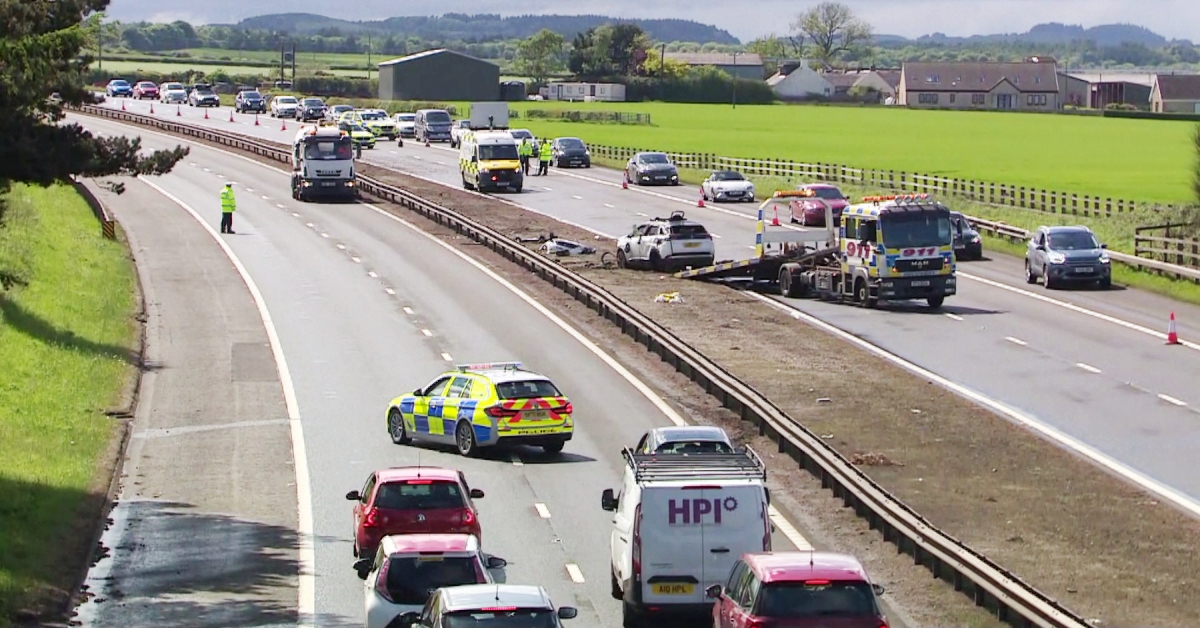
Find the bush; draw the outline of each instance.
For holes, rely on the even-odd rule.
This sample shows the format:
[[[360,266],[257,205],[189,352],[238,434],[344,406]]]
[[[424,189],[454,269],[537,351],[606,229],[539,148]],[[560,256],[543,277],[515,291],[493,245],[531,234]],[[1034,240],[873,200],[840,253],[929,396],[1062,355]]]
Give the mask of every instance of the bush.
[[[707,103],[724,103],[733,102],[736,89],[736,102],[746,104],[769,104],[776,100],[775,94],[765,82],[733,78],[716,68],[704,68],[691,72],[687,77],[659,79],[646,77],[623,77],[616,80],[626,85],[626,101],[660,100],[668,102]]]
[[[459,112],[454,104],[428,101],[401,101],[360,98],[333,97],[325,100],[327,105],[347,104],[360,108],[382,109],[390,115],[401,112],[411,113],[421,109],[443,109],[455,117]]]
[[[1147,119],[1156,120],[1193,121],[1200,121],[1200,113],[1160,113],[1137,110],[1105,109],[1102,117],[1115,118]]]
[[[591,111],[550,109],[552,110],[530,109],[524,113],[526,118],[539,118],[578,122],[613,122],[621,124],[639,124],[648,125],[652,123],[650,114],[607,111]],[[511,114],[517,112],[511,112],[509,117],[516,117]]]
[[[371,98],[378,94],[378,81],[374,79],[370,80],[359,78],[336,76],[304,76],[295,78],[294,87],[296,91],[324,97]]]

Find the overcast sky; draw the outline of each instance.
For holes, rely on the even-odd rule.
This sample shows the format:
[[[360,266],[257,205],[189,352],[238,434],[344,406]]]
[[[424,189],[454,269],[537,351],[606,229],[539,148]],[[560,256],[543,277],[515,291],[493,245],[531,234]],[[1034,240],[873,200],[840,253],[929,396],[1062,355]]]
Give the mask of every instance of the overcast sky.
[[[744,41],[773,32],[783,34],[794,15],[817,1],[745,0],[736,3],[725,0],[609,0],[603,3],[574,0],[363,0],[335,3],[325,0],[290,0],[285,3],[258,3],[241,0],[112,0],[108,14],[123,21],[170,21],[181,19],[194,23],[229,23],[265,13],[302,12],[331,15],[331,7],[337,7],[336,17],[349,20],[378,19],[402,15],[434,15],[449,12],[515,14],[601,14],[630,18],[683,18],[720,26]],[[1088,26],[1112,23],[1131,23],[1144,26],[1166,37],[1200,41],[1200,0],[842,0],[873,25],[876,32],[911,37],[938,32],[953,36],[1022,32],[1039,23],[1058,22]]]

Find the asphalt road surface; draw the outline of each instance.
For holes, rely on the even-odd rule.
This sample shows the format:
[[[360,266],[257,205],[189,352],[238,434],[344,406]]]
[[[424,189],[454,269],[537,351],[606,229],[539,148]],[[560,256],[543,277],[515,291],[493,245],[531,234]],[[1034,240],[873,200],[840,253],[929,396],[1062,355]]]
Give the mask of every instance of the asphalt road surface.
[[[993,254],[989,261],[960,263],[959,293],[937,314],[917,305],[872,311],[809,300],[777,299],[865,339],[939,375],[993,399],[1075,439],[1193,500],[1200,500],[1200,468],[1191,463],[1200,440],[1200,346],[1163,346],[1168,313],[1176,312],[1182,339],[1200,339],[1200,308],[1136,290],[1050,290],[1024,284],[1020,259]],[[718,258],[743,259],[753,255],[755,205],[708,203],[706,208],[695,207],[700,192],[693,186],[620,189],[621,172],[594,167],[586,170],[552,170],[550,176],[528,178],[524,193],[497,196],[612,237],[627,233],[635,222],[683,209],[717,236]],[[363,160],[455,186],[461,185],[456,153],[443,146],[426,147],[408,140],[403,147],[384,141],[363,153]],[[239,115],[230,123],[228,109],[215,110],[206,121],[198,110],[182,108],[181,114],[159,107],[156,116],[289,142],[298,125],[264,117],[256,127],[253,116]],[[147,103],[126,103],[130,110],[146,113]]]
[[[181,361],[196,325],[211,337],[204,354],[195,353],[195,383],[178,376],[171,385],[178,390],[167,409],[181,425],[197,414],[217,414],[228,373],[245,367],[267,396],[248,413],[282,430],[279,381],[263,354],[263,334],[249,297],[213,241],[173,198],[189,206],[216,230],[220,217],[218,194],[225,181],[236,181],[235,235],[222,236],[261,292],[290,370],[303,429],[313,514],[315,624],[322,627],[363,625],[363,586],[352,570],[350,505],[343,495],[360,487],[373,469],[417,463],[458,467],[487,496],[479,501],[485,551],[509,560],[502,581],[545,585],[556,603],[581,609],[572,626],[619,626],[620,606],[608,590],[610,516],[598,508],[601,490],[619,485],[623,464],[618,453],[652,427],[672,423],[664,411],[578,340],[493,278],[405,223],[367,206],[303,204],[291,201],[286,173],[200,145],[169,175],[145,183],[130,181],[131,192],[115,201],[139,248],[192,269],[155,282],[185,301],[171,308],[196,307],[179,327],[162,324],[162,339]],[[537,448],[467,459],[434,447],[394,446],[386,435],[384,415],[389,399],[426,383],[455,363],[515,359],[553,378],[576,406],[576,434],[559,459],[545,458]],[[271,457],[234,468],[223,467],[230,452],[215,452],[205,474],[248,479],[245,485],[221,484],[221,511],[229,519],[244,519],[254,512],[294,521],[297,472],[280,452],[281,432],[271,434]],[[135,581],[152,582],[178,571],[180,554],[195,551],[184,535],[204,538],[207,530],[162,520],[158,534],[181,543],[177,551],[159,543],[160,554],[118,552],[93,573],[95,583],[117,573]],[[136,608],[101,601],[87,625],[146,625],[144,618],[160,616],[178,595],[199,594],[186,574],[176,574]],[[197,613],[187,625],[265,625],[287,621],[282,611],[264,615],[259,608],[217,610],[227,589],[204,590],[210,622]],[[263,565],[258,546],[227,535],[228,546],[209,542],[205,570],[229,562],[250,573]],[[185,504],[193,493],[214,490],[194,476],[195,467],[160,464],[155,483],[174,489]],[[82,123],[100,134],[137,134],[140,130],[85,117]],[[774,540],[779,550],[808,545],[803,537],[781,524]],[[242,437],[216,443],[234,453],[264,447],[245,430]],[[235,331],[259,325],[251,338],[213,328],[228,318],[236,318]],[[176,145],[178,140],[142,132],[148,150]],[[295,567],[294,539],[284,556]],[[213,574],[199,573],[191,581],[208,582]],[[258,592],[256,581],[244,587],[247,595]],[[202,456],[207,441],[191,441]],[[279,501],[281,486],[292,501]],[[139,422],[138,432],[158,426]],[[286,607],[282,592],[273,601]]]

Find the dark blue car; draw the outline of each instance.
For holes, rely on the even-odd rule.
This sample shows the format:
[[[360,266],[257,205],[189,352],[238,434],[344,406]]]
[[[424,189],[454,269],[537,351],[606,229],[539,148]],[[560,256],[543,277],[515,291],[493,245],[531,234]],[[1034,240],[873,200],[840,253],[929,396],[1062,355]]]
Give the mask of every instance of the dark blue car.
[[[132,97],[133,93],[133,86],[127,81],[123,79],[113,79],[106,85],[106,95],[109,97]]]

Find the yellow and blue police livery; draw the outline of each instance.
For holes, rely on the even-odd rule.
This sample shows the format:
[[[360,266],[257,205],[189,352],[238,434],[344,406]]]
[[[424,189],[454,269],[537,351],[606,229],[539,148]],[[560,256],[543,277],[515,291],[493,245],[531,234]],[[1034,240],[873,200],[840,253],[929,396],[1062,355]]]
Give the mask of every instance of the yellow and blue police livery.
[[[527,370],[518,362],[457,365],[454,371],[445,372],[428,385],[391,401],[387,415],[387,428],[393,443],[406,444],[415,439],[454,445],[462,456],[474,456],[480,448],[504,444],[535,445],[552,454],[560,452],[573,435],[572,404],[547,377]]]
[[[864,203],[852,205],[842,211],[839,242],[843,274],[862,278],[870,299],[890,300],[925,299],[934,307],[939,306],[944,298],[956,292],[955,264],[949,208],[925,195],[865,196]]]

